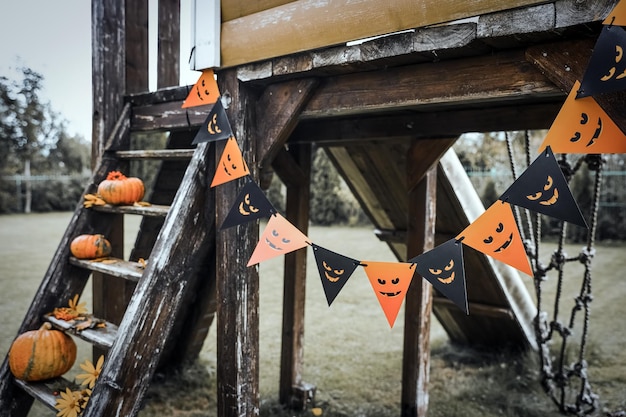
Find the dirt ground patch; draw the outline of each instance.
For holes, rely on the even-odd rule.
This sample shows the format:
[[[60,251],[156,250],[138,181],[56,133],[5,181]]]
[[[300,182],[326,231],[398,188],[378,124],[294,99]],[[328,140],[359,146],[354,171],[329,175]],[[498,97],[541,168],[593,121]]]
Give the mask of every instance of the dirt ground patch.
[[[364,273],[356,272],[331,307],[327,305],[317,271],[310,264],[307,285],[306,319],[303,380],[316,386],[315,402],[302,412],[283,410],[277,401],[282,305],[282,258],[261,263],[260,327],[260,391],[262,416],[310,416],[312,407],[319,407],[327,417],[383,417],[400,415],[403,310],[394,327],[390,329]],[[535,353],[489,352],[450,345],[444,330],[434,320],[431,335],[432,353],[429,416],[439,417],[458,416],[556,416],[561,415],[539,385],[539,364]],[[0,311],[5,318],[0,325],[0,355],[5,355],[70,218],[72,213],[52,213],[48,214],[0,216]],[[592,385],[601,398],[600,417],[626,408],[626,357],[623,319],[626,315],[626,283],[614,272],[626,270],[623,245],[607,245],[598,248],[593,270],[594,278],[590,341],[587,352]],[[176,375],[157,375],[149,391],[141,417],[195,417],[216,415],[215,328],[210,332],[198,361]],[[368,228],[314,228],[310,232],[311,239],[321,245],[357,259],[395,260],[385,245],[377,240]],[[563,298],[569,311],[580,286],[580,270],[573,270],[565,285]],[[36,405],[28,416],[35,417],[52,415],[49,410]],[[89,357],[90,347],[79,343],[78,362]],[[573,245],[567,248],[571,254],[581,248]],[[553,297],[554,291],[548,289],[546,298]],[[530,277],[523,277],[530,290]],[[90,295],[82,297],[91,306]]]

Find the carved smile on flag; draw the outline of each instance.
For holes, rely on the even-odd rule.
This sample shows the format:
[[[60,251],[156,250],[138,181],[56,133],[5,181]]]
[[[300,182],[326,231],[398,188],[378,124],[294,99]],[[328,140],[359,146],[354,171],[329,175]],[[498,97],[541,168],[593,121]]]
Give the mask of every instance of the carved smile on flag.
[[[554,187],[552,194],[548,199],[537,201],[543,196],[544,192],[549,192],[553,185],[553,178],[548,174],[546,183],[543,188],[543,190],[531,195],[527,195],[526,198],[531,201],[536,201],[540,204],[545,206],[549,206],[554,204],[558,201],[559,195],[558,188]]]
[[[286,245],[290,243],[291,242],[289,239],[285,238],[281,238],[279,237],[280,235],[277,230],[273,229],[271,233],[271,237],[276,238],[276,240],[282,244]],[[282,251],[284,250],[282,246],[279,246],[269,239],[269,237],[266,237],[265,240],[266,244],[272,249],[276,251]]]
[[[207,130],[211,135],[215,135],[222,132],[221,128],[217,125],[217,119],[218,115],[216,112],[211,119],[209,121],[207,125]]]
[[[250,199],[250,195],[248,192],[239,206],[239,213],[244,216],[248,216],[252,213],[256,213],[260,210],[252,205],[251,206]]]
[[[513,239],[513,233],[510,233],[509,237],[496,249],[492,252],[497,253],[498,253],[503,251],[508,248],[511,243]],[[497,228],[495,229],[496,233],[500,234],[504,231],[504,227],[503,223],[499,222]],[[483,241],[485,244],[490,245],[494,242],[494,236],[491,236],[491,235],[486,238]]]
[[[454,260],[450,259],[449,263],[443,269],[433,268],[428,268],[428,272],[438,279],[437,280],[444,284],[449,284],[453,282],[455,278],[455,271],[453,270],[454,266]],[[443,272],[447,272],[451,274],[445,278],[440,276]]]
[[[400,281],[400,277],[397,277],[390,280],[390,284],[387,284],[387,280],[380,278],[377,279],[378,283],[381,287],[379,293],[384,296],[389,297],[395,297],[401,294],[402,290],[392,291],[382,291],[382,289],[388,289],[385,287],[389,287],[389,288],[394,290],[396,289],[391,286],[395,286],[398,285]]]
[[[598,116],[598,121],[597,126],[594,132],[589,141],[586,145],[588,147],[594,144],[597,138],[598,139],[602,132],[602,118]],[[576,131],[570,140],[570,142],[575,143],[579,141],[583,136],[583,132]],[[584,126],[587,125],[589,121],[589,116],[584,111],[581,115],[580,125]]]
[[[228,154],[226,159],[223,163],[224,172],[228,175],[230,176],[234,175],[230,172],[228,164],[229,166],[230,164],[230,168],[232,168],[233,172],[237,170],[238,169],[237,165],[233,162],[231,160],[231,156],[232,155]]]
[[[617,66],[614,66],[609,69],[608,73],[599,79],[604,82],[608,81],[613,78],[617,70]],[[615,58],[615,64],[619,64],[623,56],[623,48],[619,45],[615,45],[615,51],[616,55]],[[626,77],[626,68],[614,79],[618,80]]]
[[[324,270],[324,275],[327,280],[333,283],[334,283],[338,282],[341,278],[345,271],[344,269],[334,269],[325,262],[327,261],[322,261],[322,264],[325,271]]]

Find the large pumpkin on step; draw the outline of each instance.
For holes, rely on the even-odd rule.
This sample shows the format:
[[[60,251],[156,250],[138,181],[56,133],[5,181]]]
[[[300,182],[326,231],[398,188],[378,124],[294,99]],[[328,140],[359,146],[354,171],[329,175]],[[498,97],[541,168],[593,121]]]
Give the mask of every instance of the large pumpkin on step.
[[[111,171],[107,176],[107,178],[99,184],[97,191],[98,193],[105,202],[114,205],[131,205],[136,202],[141,201],[144,195],[145,190],[143,181],[141,179],[134,177],[127,177],[119,171]]]
[[[110,242],[101,234],[82,234],[73,239],[70,245],[70,250],[73,256],[80,259],[92,259],[110,256],[112,249]]]
[[[10,370],[16,378],[26,381],[39,381],[58,377],[70,370],[76,360],[76,345],[72,338],[63,332],[51,329],[51,324],[46,322],[37,330],[28,331],[18,336],[11,346],[8,356]]]

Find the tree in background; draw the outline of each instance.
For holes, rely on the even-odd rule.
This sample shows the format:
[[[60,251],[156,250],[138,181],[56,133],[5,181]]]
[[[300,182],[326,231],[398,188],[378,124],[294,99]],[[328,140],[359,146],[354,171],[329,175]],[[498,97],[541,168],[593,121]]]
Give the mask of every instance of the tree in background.
[[[46,204],[45,200],[50,196],[61,196],[69,191],[67,184],[34,184],[28,179],[31,175],[84,173],[89,168],[90,150],[81,137],[72,136],[67,133],[64,123],[52,109],[49,103],[42,100],[39,94],[43,87],[43,76],[29,68],[21,68],[22,81],[11,81],[5,77],[0,77],[0,174],[4,176],[21,174],[25,176],[24,212],[30,212],[33,206],[55,209],[73,209],[77,200],[73,199],[72,204]],[[14,184],[0,184],[0,212],[10,212],[21,206],[20,202],[21,196],[16,197]]]

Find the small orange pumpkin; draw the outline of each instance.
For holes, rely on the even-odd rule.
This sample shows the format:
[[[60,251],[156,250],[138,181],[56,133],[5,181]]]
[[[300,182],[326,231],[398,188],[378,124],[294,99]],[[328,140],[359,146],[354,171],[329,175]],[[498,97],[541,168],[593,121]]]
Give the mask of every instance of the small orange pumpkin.
[[[97,191],[104,201],[113,205],[130,205],[141,200],[143,198],[145,190],[143,181],[141,179],[134,177],[127,177],[119,171],[111,171],[107,176],[107,178],[99,184]]]
[[[110,242],[101,234],[82,234],[73,239],[70,245],[70,250],[73,256],[80,259],[91,259],[105,257],[111,255],[112,249]]]
[[[39,381],[57,377],[69,371],[75,361],[77,348],[75,343],[71,337],[60,331],[52,329],[50,322],[46,322],[37,330],[28,331],[18,336],[12,344],[8,356],[10,370],[16,378],[26,381]]]

